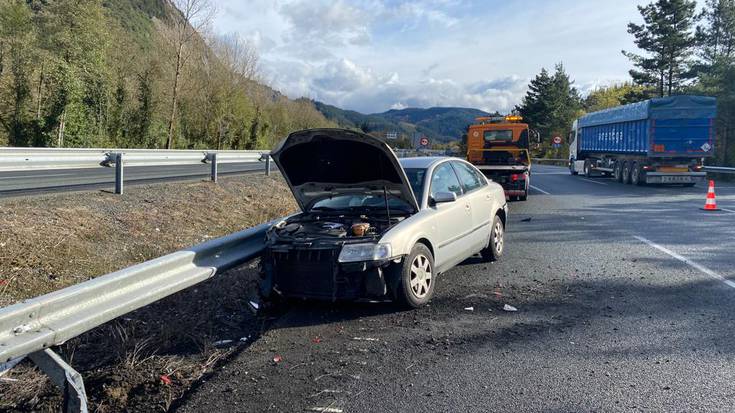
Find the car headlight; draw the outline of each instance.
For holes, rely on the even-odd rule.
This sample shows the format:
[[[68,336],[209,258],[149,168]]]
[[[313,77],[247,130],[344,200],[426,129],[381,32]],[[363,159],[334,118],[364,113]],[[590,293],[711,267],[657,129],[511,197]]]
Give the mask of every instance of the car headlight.
[[[392,255],[392,248],[390,244],[382,243],[383,244],[366,243],[364,244],[345,244],[342,249],[338,258],[339,263],[366,261],[375,261],[389,259]]]

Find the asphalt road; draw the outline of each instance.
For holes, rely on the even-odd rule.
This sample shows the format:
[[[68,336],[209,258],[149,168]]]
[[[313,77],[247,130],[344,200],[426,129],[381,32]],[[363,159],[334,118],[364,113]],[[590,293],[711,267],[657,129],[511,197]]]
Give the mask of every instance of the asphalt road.
[[[627,187],[604,178],[571,177],[563,168],[539,166],[532,177],[533,193],[526,203],[512,203],[506,254],[499,263],[485,264],[473,259],[438,278],[436,296],[426,309],[401,312],[387,304],[297,304],[275,320],[262,336],[196,388],[177,410],[183,412],[220,411],[259,411],[396,412],[500,411],[519,412],[638,411],[733,411],[735,404],[735,334],[734,326],[735,275],[735,185],[718,185],[718,204],[728,210],[711,214],[700,210],[705,201],[706,187]],[[518,308],[517,312],[503,311],[505,303]]]
[[[18,196],[43,192],[100,189],[114,190],[115,174],[115,168],[101,168],[21,171],[9,172],[0,172],[0,196]],[[188,180],[206,178],[210,177],[210,166],[206,164],[200,165],[179,165],[165,166],[125,167],[124,174],[124,185],[130,185],[177,180]],[[220,164],[218,173],[223,176],[264,171],[265,163],[242,163]]]

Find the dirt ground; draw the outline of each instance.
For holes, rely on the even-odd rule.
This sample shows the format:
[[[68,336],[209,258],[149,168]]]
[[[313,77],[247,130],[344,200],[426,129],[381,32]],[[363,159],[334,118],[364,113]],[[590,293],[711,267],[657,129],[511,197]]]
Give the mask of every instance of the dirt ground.
[[[297,206],[281,178],[248,175],[221,179],[217,185],[207,182],[165,184],[131,187],[122,197],[100,191],[0,200],[0,307],[46,293],[291,213]],[[104,412],[133,411],[167,411],[187,391],[222,361],[244,349],[262,332],[269,319],[257,318],[247,309],[247,298],[253,294],[257,279],[257,262],[234,270],[100,327],[60,347],[57,351],[84,375],[91,411]],[[59,411],[61,393],[28,361],[0,377],[0,411]]]

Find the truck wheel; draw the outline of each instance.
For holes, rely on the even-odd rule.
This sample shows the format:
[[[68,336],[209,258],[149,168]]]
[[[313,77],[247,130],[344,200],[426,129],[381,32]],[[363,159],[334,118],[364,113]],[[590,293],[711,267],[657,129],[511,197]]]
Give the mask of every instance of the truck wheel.
[[[436,278],[434,270],[434,262],[432,253],[424,244],[418,243],[412,249],[410,254],[405,258],[401,268],[400,282],[396,296],[398,302],[403,306],[409,308],[418,308],[427,304],[433,295]]]
[[[483,260],[490,262],[498,261],[502,256],[504,251],[504,232],[505,232],[503,223],[499,216],[496,215],[493,220],[492,225],[489,245],[481,251],[481,253]]]
[[[626,161],[623,165],[622,170],[622,182],[625,184],[630,184],[631,182],[631,170],[630,163]]]
[[[591,164],[590,160],[585,160],[584,165],[584,173],[585,177],[590,178],[591,176]]]
[[[635,162],[633,165],[631,172],[631,175],[630,184],[640,186],[644,184],[644,181],[641,180],[642,176],[640,175],[642,174],[641,167],[639,163]]]
[[[614,180],[618,182],[622,182],[622,168],[621,163],[620,161],[616,161],[614,165],[613,172]]]

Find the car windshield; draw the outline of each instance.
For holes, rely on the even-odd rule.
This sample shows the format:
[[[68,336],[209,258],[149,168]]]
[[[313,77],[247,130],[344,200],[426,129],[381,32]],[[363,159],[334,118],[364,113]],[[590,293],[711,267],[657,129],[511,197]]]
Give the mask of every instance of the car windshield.
[[[381,195],[349,194],[335,196],[318,201],[311,207],[311,211],[363,212],[367,211],[372,212],[381,212],[386,210],[385,197]],[[412,206],[400,199],[389,196],[388,205],[391,212],[409,212],[413,210]]]
[[[426,169],[420,168],[409,168],[404,170],[412,189],[417,200],[420,203],[423,196],[423,191],[426,173]]]
[[[484,138],[486,142],[510,142],[513,138],[513,134],[512,130],[489,130],[484,132]]]

